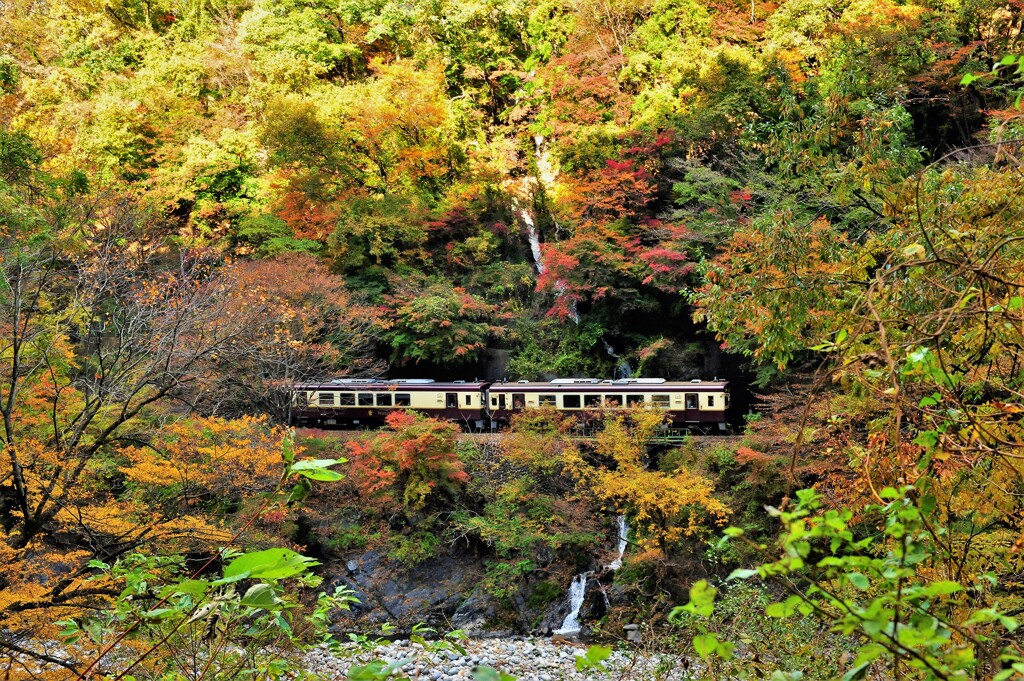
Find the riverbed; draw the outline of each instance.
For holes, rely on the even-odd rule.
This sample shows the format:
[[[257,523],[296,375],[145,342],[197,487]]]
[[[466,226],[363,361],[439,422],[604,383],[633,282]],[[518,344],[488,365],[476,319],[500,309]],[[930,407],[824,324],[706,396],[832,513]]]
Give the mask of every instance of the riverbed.
[[[473,678],[474,671],[481,667],[489,667],[506,673],[522,681],[546,681],[602,679],[628,680],[657,679],[680,681],[697,677],[696,668],[686,669],[687,662],[675,656],[616,650],[602,664],[603,669],[577,670],[576,658],[585,654],[586,646],[569,642],[554,642],[550,639],[517,637],[501,639],[471,639],[460,643],[466,653],[453,648],[446,650],[432,650],[422,644],[405,640],[384,642],[369,651],[354,645],[344,646],[339,655],[321,647],[306,654],[309,670],[335,678],[345,678],[351,666],[364,665],[376,660],[389,664],[404,661],[396,670],[396,675],[420,681],[463,681]]]

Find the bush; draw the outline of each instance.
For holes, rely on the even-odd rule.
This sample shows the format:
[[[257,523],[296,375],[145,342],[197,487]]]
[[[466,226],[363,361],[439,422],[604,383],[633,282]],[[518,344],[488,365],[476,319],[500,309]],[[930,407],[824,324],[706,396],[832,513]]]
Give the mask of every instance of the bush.
[[[354,525],[343,528],[325,540],[324,545],[329,549],[339,553],[345,553],[364,549],[369,542],[381,538],[379,533],[367,534],[364,528]]]
[[[401,563],[408,568],[412,568],[428,560],[437,556],[440,546],[440,541],[437,535],[430,531],[418,530],[408,535],[395,534],[390,537],[390,541],[392,548],[387,556]]]

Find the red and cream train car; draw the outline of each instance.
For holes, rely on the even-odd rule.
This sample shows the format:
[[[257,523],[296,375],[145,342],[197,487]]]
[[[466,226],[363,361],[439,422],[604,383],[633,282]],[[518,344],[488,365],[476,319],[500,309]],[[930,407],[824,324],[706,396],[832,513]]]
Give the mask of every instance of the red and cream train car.
[[[588,379],[557,379],[548,383],[538,382],[499,383],[490,385],[488,397],[491,421],[501,426],[508,424],[514,414],[523,409],[549,407],[564,412],[582,414],[608,409],[628,408],[641,405],[665,411],[669,425],[677,427],[725,428],[725,416],[729,401],[728,384],[724,381],[671,382],[660,378],[632,378],[612,380]]]
[[[295,425],[324,426],[357,426],[381,423],[389,412],[397,410],[412,410],[437,418],[458,422],[468,428],[480,430],[490,425],[485,409],[486,382],[436,382],[430,379],[338,379],[326,383],[299,385],[293,389],[290,422]]]

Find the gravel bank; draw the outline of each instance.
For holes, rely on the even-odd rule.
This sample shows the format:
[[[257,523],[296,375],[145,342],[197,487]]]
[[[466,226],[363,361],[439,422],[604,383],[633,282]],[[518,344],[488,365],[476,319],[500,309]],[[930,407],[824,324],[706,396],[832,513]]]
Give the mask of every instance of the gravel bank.
[[[553,643],[546,639],[513,638],[509,639],[473,639],[464,642],[465,655],[453,650],[429,651],[419,644],[403,640],[385,643],[370,652],[347,646],[339,656],[325,649],[318,649],[306,654],[309,670],[319,672],[330,678],[344,678],[351,666],[381,660],[387,663],[408,659],[396,675],[420,681],[463,681],[473,678],[473,670],[479,666],[487,666],[507,673],[522,681],[545,681],[603,679],[639,680],[656,678],[677,681],[693,678],[680,668],[677,660],[655,656],[639,656],[620,651],[613,651],[610,658],[603,663],[607,671],[589,670],[577,671],[575,658],[584,653],[585,646]],[[666,674],[665,667],[673,671]]]

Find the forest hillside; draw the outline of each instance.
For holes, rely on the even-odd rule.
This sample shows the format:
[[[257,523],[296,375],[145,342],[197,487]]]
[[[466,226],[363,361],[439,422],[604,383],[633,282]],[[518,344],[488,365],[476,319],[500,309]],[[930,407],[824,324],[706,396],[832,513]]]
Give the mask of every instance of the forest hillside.
[[[670,651],[721,678],[1010,678],[1024,673],[1016,616],[1024,611],[1024,177],[1023,173],[1024,7],[1019,0],[407,0],[2,0],[0,10],[0,637],[8,678],[281,678],[295,661],[286,654],[321,638],[354,603],[338,567],[373,554],[385,573],[462,560],[472,586],[426,618],[439,630],[469,595],[485,602],[490,631],[549,632],[573,576],[605,560],[623,515],[631,527],[621,569],[599,572],[604,600],[581,616],[604,642],[643,628],[650,650]],[[287,426],[292,384],[344,376],[545,381],[557,377],[729,379],[734,437],[653,445],[661,417],[643,408],[602,415],[586,441],[557,413],[524,414],[501,439],[463,438],[453,424],[395,411],[381,431],[352,436]]]

